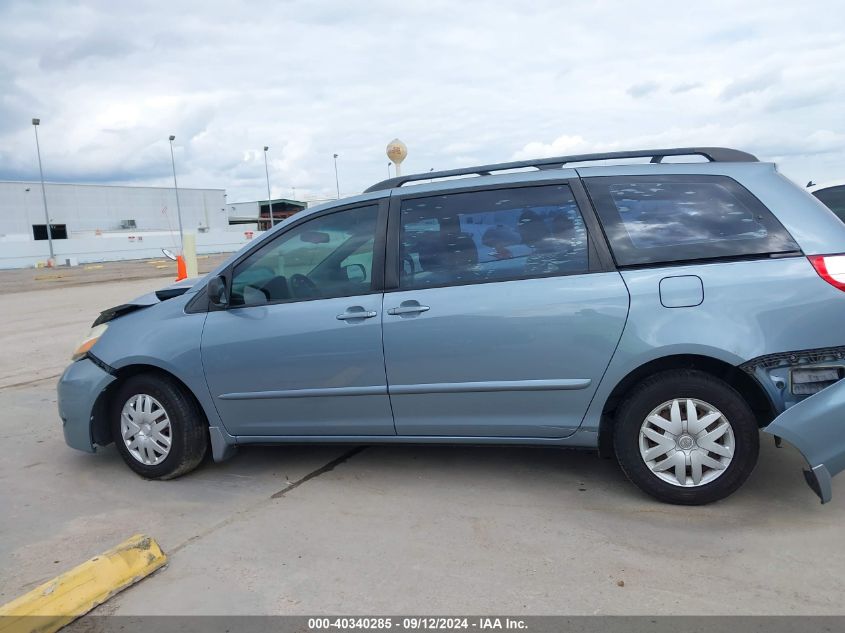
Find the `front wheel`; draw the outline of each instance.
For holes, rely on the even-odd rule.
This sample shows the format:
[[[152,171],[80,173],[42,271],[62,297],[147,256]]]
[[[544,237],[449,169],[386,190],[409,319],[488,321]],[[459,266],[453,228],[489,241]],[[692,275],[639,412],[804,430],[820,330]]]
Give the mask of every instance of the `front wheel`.
[[[112,401],[111,419],[112,423],[112,437],[119,452],[129,467],[138,474],[148,479],[173,479],[198,467],[208,448],[208,430],[204,417],[193,397],[176,381],[163,374],[148,373],[130,377],[118,389]]]
[[[620,405],[614,430],[614,444],[618,462],[629,479],[648,494],[664,502],[689,505],[705,504],[727,497],[740,487],[748,477],[756,464],[759,450],[759,432],[755,417],[746,402],[730,385],[704,372],[693,370],[675,370],[658,373],[637,385]]]

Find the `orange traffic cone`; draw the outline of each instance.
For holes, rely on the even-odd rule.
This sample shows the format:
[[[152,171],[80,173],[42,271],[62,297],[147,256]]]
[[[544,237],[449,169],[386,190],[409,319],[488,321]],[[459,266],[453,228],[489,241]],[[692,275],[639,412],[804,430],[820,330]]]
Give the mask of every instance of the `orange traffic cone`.
[[[176,281],[180,281],[187,278],[187,272],[185,260],[182,255],[178,255],[176,260],[177,262],[177,277]]]

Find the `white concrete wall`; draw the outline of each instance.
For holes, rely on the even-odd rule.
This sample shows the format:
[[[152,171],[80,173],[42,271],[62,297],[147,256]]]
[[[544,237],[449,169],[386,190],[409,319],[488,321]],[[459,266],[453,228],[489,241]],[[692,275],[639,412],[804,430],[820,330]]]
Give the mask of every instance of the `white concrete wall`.
[[[53,242],[57,264],[64,264],[65,257],[77,257],[79,264],[88,263],[161,257],[163,248],[178,250],[179,237],[177,232],[159,232],[141,233],[137,232],[55,240]],[[32,267],[49,259],[48,241],[1,240],[0,245],[0,269]],[[206,233],[197,233],[197,254],[234,252],[248,243],[250,239],[245,233],[251,231],[250,227],[246,226],[239,231],[210,231]],[[252,230],[252,240],[261,234]]]
[[[179,230],[175,190],[171,188],[113,186],[46,183],[47,204],[52,224],[67,224],[69,235],[98,231],[118,231],[123,220],[135,219],[137,230]],[[27,236],[32,239],[33,234],[32,225],[45,223],[44,205],[40,183],[28,182],[0,182],[0,237]],[[196,230],[201,226],[224,231],[229,225],[223,189],[179,189],[179,198],[184,230]]]
[[[227,206],[227,217],[235,217],[237,218],[250,217],[259,218],[260,206],[258,201],[251,201],[249,202],[229,203]]]

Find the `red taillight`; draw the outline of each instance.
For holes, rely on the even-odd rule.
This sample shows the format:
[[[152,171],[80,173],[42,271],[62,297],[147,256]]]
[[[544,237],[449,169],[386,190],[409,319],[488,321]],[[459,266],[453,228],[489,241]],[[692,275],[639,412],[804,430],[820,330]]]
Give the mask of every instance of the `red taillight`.
[[[829,255],[809,256],[808,258],[819,275],[826,281],[833,286],[845,292],[845,254],[839,255]]]

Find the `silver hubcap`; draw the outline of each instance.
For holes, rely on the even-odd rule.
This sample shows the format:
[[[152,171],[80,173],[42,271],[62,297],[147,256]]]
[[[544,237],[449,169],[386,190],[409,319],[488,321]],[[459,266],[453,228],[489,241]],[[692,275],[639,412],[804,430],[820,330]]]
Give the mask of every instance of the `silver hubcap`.
[[[156,465],[162,462],[169,454],[172,438],[171,424],[166,411],[159,401],[147,394],[138,394],[131,397],[122,408],[121,417],[121,432],[124,443],[132,457],[144,465]]]
[[[721,476],[732,460],[735,448],[735,440],[731,425],[721,412],[709,403],[691,398],[683,398],[665,402],[654,409],[642,424],[639,436],[640,453],[648,468],[660,479],[676,486],[694,487],[706,484]]]

